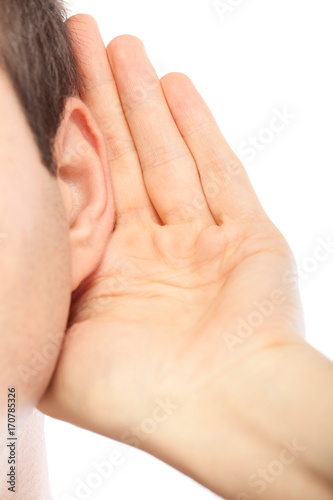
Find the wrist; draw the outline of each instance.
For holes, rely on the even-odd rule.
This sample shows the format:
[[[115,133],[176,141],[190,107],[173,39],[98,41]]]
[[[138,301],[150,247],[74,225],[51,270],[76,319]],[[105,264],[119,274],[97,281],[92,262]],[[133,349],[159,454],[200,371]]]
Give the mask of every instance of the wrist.
[[[222,372],[220,377],[209,378],[190,391],[184,391],[182,395],[169,391],[170,399],[178,403],[178,407],[165,422],[156,428],[155,432],[140,444],[141,448],[173,466],[227,499],[245,500],[264,499],[328,499],[332,497],[333,471],[333,445],[332,441],[333,403],[332,398],[333,374],[332,363],[302,341],[294,346],[272,348],[270,353],[259,351],[245,362],[228,371],[228,379]]]

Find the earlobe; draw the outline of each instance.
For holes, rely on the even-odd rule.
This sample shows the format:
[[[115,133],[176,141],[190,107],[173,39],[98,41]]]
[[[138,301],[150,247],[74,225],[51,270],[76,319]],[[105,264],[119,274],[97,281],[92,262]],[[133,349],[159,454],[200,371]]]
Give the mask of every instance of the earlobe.
[[[68,99],[62,122],[55,141],[55,153],[58,166],[58,179],[59,185],[67,212],[72,256],[72,287],[73,291],[97,268],[109,239],[114,223],[115,212],[106,152],[103,136],[86,105],[78,98],[73,97]]]

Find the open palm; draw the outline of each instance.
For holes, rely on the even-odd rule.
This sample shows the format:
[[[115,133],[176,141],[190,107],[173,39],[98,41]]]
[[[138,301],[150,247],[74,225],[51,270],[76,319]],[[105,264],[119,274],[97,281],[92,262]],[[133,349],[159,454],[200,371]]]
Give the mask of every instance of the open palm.
[[[115,195],[116,213],[115,227],[99,268],[74,294],[67,336],[55,375],[40,407],[49,414],[126,442],[131,427],[149,415],[157,398],[171,397],[175,402],[195,393],[197,387],[214,377],[226,377],[237,368],[239,375],[256,351],[297,341],[297,334],[302,332],[302,316],[297,290],[288,286],[288,275],[293,272],[293,257],[285,240],[263,211],[244,169],[227,144],[206,105],[188,78],[180,74],[169,74],[159,81],[139,40],[129,36],[117,37],[105,50],[95,22],[89,16],[76,16],[69,21],[76,43],[76,49],[84,79],[82,97],[92,111],[106,138],[111,178]]]

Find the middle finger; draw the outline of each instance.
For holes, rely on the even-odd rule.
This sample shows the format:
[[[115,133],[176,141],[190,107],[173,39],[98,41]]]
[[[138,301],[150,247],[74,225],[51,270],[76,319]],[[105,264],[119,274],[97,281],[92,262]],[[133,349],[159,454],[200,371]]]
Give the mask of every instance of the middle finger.
[[[135,37],[125,35],[116,38],[109,44],[107,51],[123,108],[141,163],[145,184],[149,195],[156,210],[164,223],[169,224],[183,222],[198,218],[206,223],[215,223],[209,209],[202,188],[198,171],[194,160],[174,121],[165,98],[157,75],[148,57],[141,41]]]

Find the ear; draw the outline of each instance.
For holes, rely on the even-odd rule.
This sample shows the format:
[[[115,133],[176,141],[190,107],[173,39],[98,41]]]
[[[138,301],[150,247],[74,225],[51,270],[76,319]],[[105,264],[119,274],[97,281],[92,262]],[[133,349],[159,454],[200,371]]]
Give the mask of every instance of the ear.
[[[72,292],[76,289],[84,279],[88,277],[97,267],[100,262],[114,225],[115,212],[105,145],[102,134],[86,105],[79,98],[72,97],[67,100],[61,124],[56,137],[54,147],[58,170],[58,182],[68,217],[72,258]]]

